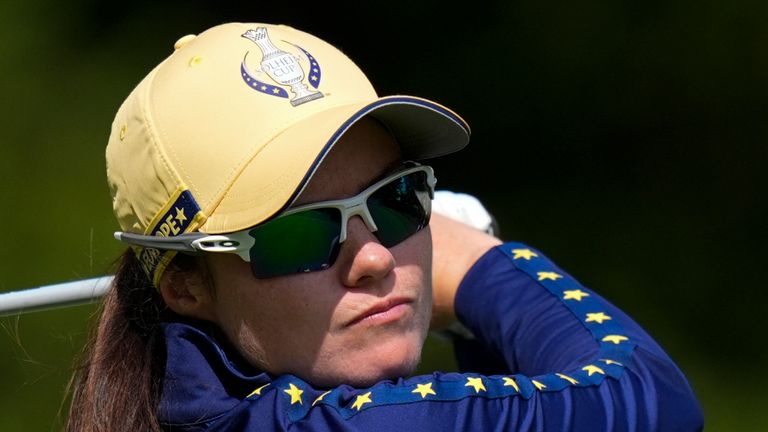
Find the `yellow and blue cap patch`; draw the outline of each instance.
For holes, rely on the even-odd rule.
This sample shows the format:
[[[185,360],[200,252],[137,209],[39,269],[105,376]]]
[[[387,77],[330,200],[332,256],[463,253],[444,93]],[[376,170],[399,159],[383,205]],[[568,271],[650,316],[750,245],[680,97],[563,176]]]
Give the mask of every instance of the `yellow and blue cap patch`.
[[[176,236],[190,231],[196,228],[204,219],[200,208],[189,190],[179,189],[171,198],[169,202],[153,220],[150,224],[151,230],[145,234],[165,237]],[[142,268],[156,287],[158,286],[161,275],[176,253],[175,251],[163,251],[153,248],[144,247],[136,249],[138,258]]]

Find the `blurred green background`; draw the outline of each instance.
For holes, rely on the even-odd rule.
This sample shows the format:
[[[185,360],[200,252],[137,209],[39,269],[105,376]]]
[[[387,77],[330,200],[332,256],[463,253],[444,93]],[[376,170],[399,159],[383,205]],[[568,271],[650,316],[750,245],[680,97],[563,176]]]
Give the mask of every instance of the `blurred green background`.
[[[410,1],[239,3],[188,1],[114,3],[82,0],[54,2],[4,0],[0,5],[0,222],[0,291],[6,291],[105,274],[122,249],[110,236],[115,228],[104,172],[103,152],[113,114],[134,85],[171,51],[176,38],[227,21],[281,22],[311,32],[340,47],[367,72],[380,94],[414,94],[441,101],[464,115],[473,127],[473,142],[467,150],[434,163],[442,188],[470,192],[481,198],[500,220],[504,238],[527,242],[542,250],[572,274],[628,312],[655,337],[685,371],[704,408],[707,430],[768,431],[765,336],[767,211],[765,198],[768,126],[768,3],[759,1],[678,0],[630,2],[511,0],[450,6],[443,1]],[[80,307],[0,319],[0,431],[59,431],[66,383],[95,307]],[[424,367],[450,367],[446,347],[432,341]]]

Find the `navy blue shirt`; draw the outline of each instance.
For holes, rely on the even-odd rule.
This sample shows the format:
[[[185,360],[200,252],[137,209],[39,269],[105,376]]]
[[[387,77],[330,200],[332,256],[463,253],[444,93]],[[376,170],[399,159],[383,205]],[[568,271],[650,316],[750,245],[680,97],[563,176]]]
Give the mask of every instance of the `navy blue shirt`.
[[[562,430],[609,431],[701,431],[704,418],[686,378],[656,342],[624,313],[565,273],[538,251],[518,243],[508,243],[490,250],[470,269],[458,290],[455,305],[458,318],[478,339],[457,346],[462,373],[440,373],[388,380],[364,389],[344,385],[331,389],[319,389],[292,375],[274,376],[255,370],[235,354],[213,328],[182,323],[166,323],[167,365],[158,417],[167,430],[179,431],[238,431],[242,430],[351,431],[405,430],[424,431],[557,431]]]

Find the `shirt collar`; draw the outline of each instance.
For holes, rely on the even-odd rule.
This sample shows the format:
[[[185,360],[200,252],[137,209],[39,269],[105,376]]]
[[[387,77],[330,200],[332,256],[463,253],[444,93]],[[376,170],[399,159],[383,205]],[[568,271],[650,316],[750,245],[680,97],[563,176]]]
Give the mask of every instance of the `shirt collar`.
[[[194,323],[172,322],[161,324],[165,336],[166,348],[166,364],[161,399],[158,409],[158,419],[165,424],[187,424],[202,423],[215,418],[237,405],[255,388],[271,382],[271,378],[266,374],[255,370],[232,349],[228,347],[220,333],[213,325],[199,322]]]

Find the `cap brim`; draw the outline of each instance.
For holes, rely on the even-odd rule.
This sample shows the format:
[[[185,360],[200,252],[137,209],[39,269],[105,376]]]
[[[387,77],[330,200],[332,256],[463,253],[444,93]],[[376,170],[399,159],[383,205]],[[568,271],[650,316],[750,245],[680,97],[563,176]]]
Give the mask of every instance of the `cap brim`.
[[[223,194],[220,202],[210,213],[200,230],[209,233],[224,233],[242,230],[263,222],[289,205],[309,181],[325,156],[344,133],[356,122],[367,114],[384,123],[399,143],[404,158],[418,160],[436,157],[460,150],[469,142],[470,130],[466,122],[450,110],[436,103],[424,99],[407,96],[382,97],[372,102],[364,102],[333,107],[300,120],[279,133],[257,153],[252,158]]]

